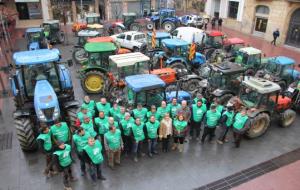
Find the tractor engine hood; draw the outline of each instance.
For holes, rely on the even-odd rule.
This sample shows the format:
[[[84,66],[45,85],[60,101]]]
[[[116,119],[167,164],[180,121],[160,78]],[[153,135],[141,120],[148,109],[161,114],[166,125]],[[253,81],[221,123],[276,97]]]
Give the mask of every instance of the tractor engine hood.
[[[31,42],[29,45],[29,50],[35,50],[40,49],[39,44],[38,42]]]
[[[39,121],[48,123],[53,121],[59,118],[60,115],[59,104],[57,96],[53,88],[50,83],[46,80],[40,80],[36,82],[34,94],[34,103],[35,111],[37,115]]]

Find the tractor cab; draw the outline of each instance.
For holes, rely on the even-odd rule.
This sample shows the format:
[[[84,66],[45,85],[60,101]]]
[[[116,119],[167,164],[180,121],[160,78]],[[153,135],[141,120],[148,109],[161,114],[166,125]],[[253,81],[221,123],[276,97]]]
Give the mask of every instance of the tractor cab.
[[[44,28],[27,28],[25,32],[25,38],[27,42],[27,49],[29,50],[33,50],[42,49],[47,47],[45,40]]]
[[[235,59],[235,63],[239,64],[246,68],[247,70],[246,69],[247,74],[253,75],[259,68],[261,68],[262,53],[261,50],[251,47],[244,47],[246,48],[241,48],[237,53]],[[248,69],[249,73],[247,71]]]
[[[155,46],[153,49],[152,44],[153,32],[148,32],[147,35],[147,46],[150,51],[152,50],[153,51],[160,51],[158,50],[162,51],[162,40],[166,39],[170,39],[171,37],[170,33],[164,32],[155,32]]]
[[[206,33],[206,37],[207,37],[205,41],[205,43],[204,43],[206,48],[213,48],[218,49],[222,47],[223,45],[224,36],[223,32],[214,30],[212,31],[210,31]]]
[[[122,18],[123,16],[123,24],[125,27],[126,28],[134,31],[138,31],[140,29],[138,28],[133,28],[129,27],[134,23],[135,23],[135,22],[137,18],[137,14],[133,12],[129,13],[123,13]]]
[[[188,44],[186,41],[179,39],[165,39],[163,40],[162,41],[162,48],[165,53],[166,57],[187,57],[188,53],[189,42]]]
[[[84,46],[84,45],[87,41],[90,38],[94,38],[99,36],[101,34],[97,31],[89,30],[82,30],[80,31],[79,31],[77,35],[78,37],[77,47],[78,46]]]
[[[224,51],[225,49],[226,53],[230,53],[232,55],[230,56],[235,56],[236,52],[240,49],[244,47],[245,47],[245,41],[243,39],[237,38],[227,38],[229,39],[225,39],[223,44],[224,46]]]
[[[96,13],[87,13],[85,16],[85,20],[87,25],[98,24],[100,24],[100,15]]]
[[[51,43],[63,43],[65,38],[64,34],[60,29],[60,25],[59,20],[47,20],[43,22],[42,27],[44,28],[44,32],[45,36],[50,42]]]

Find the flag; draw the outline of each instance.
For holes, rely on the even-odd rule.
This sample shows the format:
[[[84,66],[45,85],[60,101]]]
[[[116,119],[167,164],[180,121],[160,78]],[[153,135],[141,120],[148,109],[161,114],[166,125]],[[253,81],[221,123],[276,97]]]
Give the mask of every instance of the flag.
[[[193,38],[192,43],[190,47],[189,56],[189,60],[191,61],[195,56],[196,50],[195,35],[196,34],[193,34]]]
[[[153,50],[156,46],[156,33],[155,29],[153,29],[151,42],[152,44],[152,45]]]

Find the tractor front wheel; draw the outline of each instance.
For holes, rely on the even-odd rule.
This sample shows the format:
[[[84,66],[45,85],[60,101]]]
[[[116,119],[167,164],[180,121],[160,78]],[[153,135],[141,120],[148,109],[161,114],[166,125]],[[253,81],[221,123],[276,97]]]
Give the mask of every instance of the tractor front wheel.
[[[92,70],[85,73],[83,78],[81,79],[81,83],[82,87],[86,93],[92,94],[96,94],[103,93],[105,88],[105,79],[106,79],[105,75],[101,72],[96,70]]]
[[[285,128],[289,127],[290,126],[293,124],[296,118],[296,112],[290,109],[285,110],[281,115],[280,120],[280,125]]]
[[[250,129],[246,132],[246,136],[252,139],[252,138],[256,138],[264,134],[270,125],[270,116],[268,114],[264,113],[261,113],[252,119]]]
[[[169,21],[167,21],[162,24],[163,29],[167,31],[167,32],[171,32],[176,28],[175,24]]]
[[[140,24],[138,23],[132,23],[129,28],[131,31],[140,31],[141,29]]]
[[[153,31],[151,30],[153,30],[155,25],[154,26],[154,22],[148,22],[146,25],[147,30]]]
[[[76,64],[81,64],[86,61],[88,60],[88,58],[83,48],[76,48],[73,52],[73,56],[72,54],[73,60],[74,60]]]
[[[22,150],[27,151],[35,151],[37,148],[37,142],[36,142],[34,133],[33,129],[34,125],[29,118],[17,118],[14,120],[14,124],[16,128],[17,133],[17,137],[18,139]]]

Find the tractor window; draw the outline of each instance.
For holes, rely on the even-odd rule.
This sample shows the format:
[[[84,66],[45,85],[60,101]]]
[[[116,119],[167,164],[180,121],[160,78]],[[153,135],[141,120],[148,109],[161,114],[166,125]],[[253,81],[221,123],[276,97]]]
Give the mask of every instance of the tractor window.
[[[89,57],[90,61],[90,63],[96,65],[100,65],[106,67],[108,66],[108,57],[112,54],[109,52],[107,53],[90,53]]]
[[[99,17],[88,17],[86,18],[87,24],[91,24],[100,23]]]
[[[142,63],[137,63],[133,65],[119,68],[118,69],[119,75],[118,73],[120,79],[121,78],[125,78],[127,76],[139,74],[145,74],[145,70],[147,70],[147,68],[145,68],[146,63],[144,63],[140,62]]]
[[[51,27],[53,30],[59,30],[59,23],[54,23],[56,24],[52,24]]]
[[[219,88],[225,86],[225,80],[226,82],[225,78],[220,72],[212,71],[211,74],[210,78],[209,76],[210,82],[209,80],[210,85],[216,88]]]
[[[282,66],[282,71],[281,75],[284,76],[289,76],[287,77],[292,76],[293,76],[293,74],[295,67],[294,69],[294,64],[290,64],[292,65],[286,65]]]
[[[215,37],[214,38],[214,43],[222,44],[223,43],[223,39],[222,36],[217,36]]]
[[[261,99],[261,94],[260,94],[256,91],[246,87],[245,87],[241,90],[241,94],[240,96],[242,101],[246,106],[251,108],[256,107],[259,103]]]
[[[279,75],[281,71],[281,65],[277,64],[273,62],[270,62],[266,64],[266,71],[271,74]]]
[[[27,34],[27,38],[29,42],[39,42],[42,36],[40,32],[37,32],[33,33],[29,33]]]
[[[255,54],[257,55],[250,55],[249,57],[248,64],[255,65],[260,64],[261,59],[261,55],[259,54]]]
[[[43,26],[44,30],[45,31],[50,31],[50,25],[48,24],[46,24]]]

